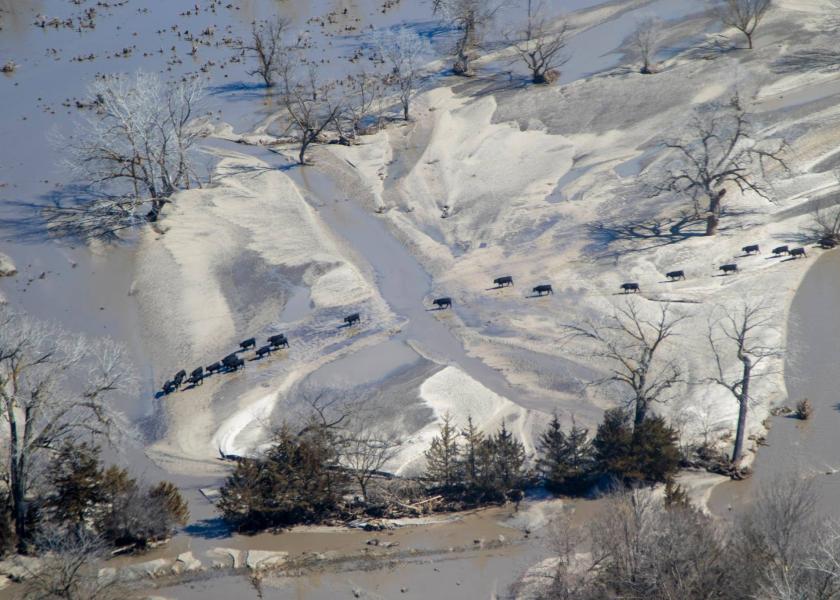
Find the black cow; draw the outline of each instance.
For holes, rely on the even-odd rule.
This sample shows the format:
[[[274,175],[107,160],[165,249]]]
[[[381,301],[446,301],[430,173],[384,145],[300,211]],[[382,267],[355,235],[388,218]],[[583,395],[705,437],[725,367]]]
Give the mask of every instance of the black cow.
[[[837,241],[830,237],[826,237],[819,240],[818,245],[823,249],[831,249],[837,246]]]
[[[269,337],[267,340],[271,347],[274,348],[283,347],[288,348],[289,344],[285,334],[277,334]]]
[[[180,388],[183,382],[186,377],[186,371],[182,369],[176,373],[173,379],[173,383],[176,388]]]
[[[360,313],[353,313],[353,314],[346,316],[343,320],[345,324],[349,327],[360,322]]]
[[[210,374],[221,371],[222,369],[222,363],[219,361],[213,363],[205,368],[205,369],[209,375]]]
[[[240,360],[236,353],[233,353],[223,358],[222,361],[223,366],[228,369],[233,369],[238,360]]]
[[[446,308],[451,308],[452,304],[452,299],[449,297],[436,298],[438,299],[433,300],[433,304],[438,307],[438,309],[442,310]]]
[[[777,256],[783,254],[788,254],[789,252],[789,247],[786,245],[785,245],[774,248],[772,251],[773,254]]]
[[[719,270],[723,271],[724,274],[728,274],[733,272],[737,272],[737,264],[724,264],[719,267]]]
[[[239,357],[235,357],[233,361],[227,366],[230,371],[237,371],[240,367],[245,368],[245,360]]]
[[[261,347],[256,350],[256,357],[259,359],[265,356],[266,355],[270,355],[271,351],[271,347],[267,345]]]
[[[241,342],[240,341],[239,347],[240,345],[241,350],[246,350],[249,348],[255,348],[256,346],[256,339],[252,337]]]
[[[791,249],[789,253],[791,257],[795,258],[802,257],[807,257],[807,255],[804,247],[798,247],[800,248],[795,248]]]
[[[685,274],[683,270],[672,271],[667,273],[666,276],[668,279],[673,280],[681,279],[685,280],[686,278]]]
[[[638,293],[640,290],[639,283],[623,283],[620,287],[625,294],[631,291],[634,293]]]
[[[203,383],[204,371],[203,367],[198,367],[192,371],[190,377],[187,381],[193,385],[197,385]]]
[[[760,253],[760,248],[758,244],[753,244],[755,245],[750,245],[743,247],[742,246],[742,250],[745,254],[749,255],[753,253]]]
[[[163,385],[162,390],[165,395],[168,395],[175,391],[175,386],[173,382],[171,381],[166,381]]]
[[[532,292],[540,296],[547,294],[553,294],[553,290],[551,284],[542,284],[532,288]]]
[[[499,277],[493,280],[493,283],[498,287],[513,286],[514,284],[513,277],[508,275],[509,276],[505,276]]]

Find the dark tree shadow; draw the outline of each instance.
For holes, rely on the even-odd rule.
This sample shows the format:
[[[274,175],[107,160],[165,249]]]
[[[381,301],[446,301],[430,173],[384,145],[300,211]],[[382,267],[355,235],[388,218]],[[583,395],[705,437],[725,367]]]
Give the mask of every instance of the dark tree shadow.
[[[835,71],[840,71],[840,53],[834,50],[820,49],[811,49],[787,54],[779,58],[770,65],[771,72],[780,74],[801,73],[805,71],[819,70],[828,72]]]
[[[205,539],[218,539],[230,537],[233,533],[233,529],[220,517],[205,519],[188,525],[182,530],[187,534]]]

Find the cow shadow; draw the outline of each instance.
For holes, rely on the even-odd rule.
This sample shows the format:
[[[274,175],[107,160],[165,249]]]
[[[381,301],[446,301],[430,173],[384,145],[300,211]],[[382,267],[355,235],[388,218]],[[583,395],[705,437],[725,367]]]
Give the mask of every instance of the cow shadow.
[[[489,288],[485,288],[485,291],[491,291],[505,289],[509,287],[513,287],[514,286],[497,285]]]
[[[795,261],[809,258],[807,256],[807,255],[800,258],[796,257],[788,257],[778,262],[784,262]]]
[[[547,298],[551,296],[553,296],[553,294],[541,294],[531,293],[533,294],[526,295],[525,298]]]

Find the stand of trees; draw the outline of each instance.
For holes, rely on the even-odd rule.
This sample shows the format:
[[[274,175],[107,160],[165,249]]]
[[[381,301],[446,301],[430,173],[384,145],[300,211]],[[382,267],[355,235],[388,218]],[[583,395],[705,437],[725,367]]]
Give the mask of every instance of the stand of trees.
[[[754,502],[731,520],[722,522],[695,509],[683,499],[673,500],[657,498],[647,490],[624,491],[612,497],[603,511],[584,529],[562,526],[556,528],[557,547],[561,550],[557,569],[550,584],[532,597],[556,600],[583,600],[627,598],[705,600],[709,599],[738,600],[745,598],[827,600],[840,595],[840,532],[835,524],[818,516],[812,484],[793,477],[772,482],[760,490]],[[591,549],[591,554],[578,554],[581,542]]]
[[[142,546],[151,540],[167,536],[175,524],[186,522],[186,506],[174,486],[166,482],[150,487],[141,485],[124,470],[116,467],[103,468],[96,440],[108,440],[117,419],[109,401],[131,386],[132,378],[124,364],[122,348],[107,340],[90,341],[2,306],[0,310],[0,424],[3,428],[0,460],[0,555],[15,548],[20,552],[30,551],[40,535],[47,531],[84,532],[101,538],[106,544]]]

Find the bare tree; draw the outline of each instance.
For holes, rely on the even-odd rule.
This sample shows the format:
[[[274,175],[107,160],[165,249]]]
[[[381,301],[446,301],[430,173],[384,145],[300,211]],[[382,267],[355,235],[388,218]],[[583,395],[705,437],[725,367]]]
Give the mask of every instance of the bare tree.
[[[7,446],[2,459],[7,462],[13,524],[19,547],[23,549],[27,542],[27,503],[35,483],[35,468],[65,441],[74,440],[81,436],[99,436],[108,434],[114,416],[105,401],[123,388],[131,381],[123,365],[123,350],[111,341],[98,341],[94,344],[78,336],[73,336],[54,327],[2,308],[0,312],[0,421],[7,430],[2,438]]]
[[[330,125],[334,125],[346,106],[345,99],[339,96],[334,83],[323,84],[318,80],[316,64],[306,63],[302,72],[298,67],[289,64],[282,73],[283,90],[281,96],[281,102],[289,118],[291,132],[298,140],[300,147],[298,157],[299,164],[306,164],[306,152],[311,144],[317,142],[322,134]]]
[[[335,120],[336,129],[340,138],[354,138],[362,133],[365,129],[365,124],[368,123],[372,126],[378,126],[382,118],[384,89],[382,78],[362,70],[361,72],[348,76],[343,82],[346,92],[346,102],[344,108]]]
[[[400,444],[399,440],[394,436],[374,431],[357,424],[350,430],[345,432],[342,440],[340,453],[342,463],[346,465],[350,471],[351,475],[359,487],[365,502],[369,499],[369,483],[398,452]]]
[[[759,364],[770,358],[781,356],[782,350],[775,346],[767,346],[762,339],[773,327],[773,314],[769,307],[759,302],[751,302],[744,300],[739,307],[724,308],[722,316],[709,321],[708,340],[714,356],[715,374],[711,377],[711,381],[728,389],[739,403],[739,411],[734,445],[732,453],[732,461],[737,467],[742,457],[748,411],[750,404],[753,400],[751,393],[751,385],[757,377],[770,374],[766,371],[758,375],[755,370]],[[740,363],[740,368],[732,369],[732,363],[736,360]]]
[[[659,46],[661,35],[661,21],[654,17],[649,17],[642,20],[639,24],[631,39],[632,44],[642,63],[640,70],[641,74],[649,74],[653,73],[652,64]]]
[[[615,307],[612,315],[602,322],[588,322],[581,325],[575,324],[563,325],[571,338],[579,340],[591,348],[584,351],[592,357],[604,361],[610,373],[595,383],[600,385],[614,383],[630,390],[630,396],[627,402],[634,412],[634,427],[638,427],[645,419],[652,403],[668,401],[667,392],[683,381],[682,372],[676,359],[668,354],[667,341],[677,333],[678,326],[686,317],[674,315],[669,304],[663,304],[655,318],[651,319],[644,316],[636,303],[629,301],[622,307]]]
[[[376,40],[379,54],[389,69],[384,80],[397,90],[405,121],[409,121],[411,101],[417,89],[424,57],[430,53],[430,46],[427,40],[408,28],[403,27],[396,31],[390,30],[378,36]]]
[[[129,77],[109,76],[96,80],[89,88],[90,110],[71,137],[57,140],[66,152],[65,164],[74,175],[94,192],[80,203],[50,208],[47,214],[52,233],[95,238],[111,238],[123,230],[148,220],[155,221],[174,192],[200,183],[194,169],[192,150],[201,133],[195,119],[195,111],[203,93],[203,85],[199,79],[187,79],[173,83],[164,83],[158,75],[139,71]],[[143,207],[149,204],[151,209],[144,213]]]
[[[723,199],[727,191],[723,188],[727,184],[735,184],[741,192],[751,191],[768,200],[766,169],[771,163],[788,170],[782,157],[786,146],[784,140],[776,142],[756,140],[750,119],[736,94],[727,105],[716,105],[695,117],[686,135],[681,139],[664,142],[664,146],[675,151],[678,158],[666,166],[660,181],[654,184],[654,193],[673,192],[691,197],[695,208],[699,213],[701,204],[706,204],[706,235],[714,235],[718,228],[723,208]]]
[[[812,214],[811,221],[805,228],[805,234],[814,239],[829,239],[836,242],[840,241],[840,206],[833,206],[827,208],[817,207]]]
[[[771,6],[771,0],[723,0],[719,10],[720,17],[723,24],[727,26],[732,27],[744,34],[747,39],[749,49],[753,49],[753,34]]]
[[[563,52],[566,45],[568,25],[564,20],[553,26],[549,22],[539,9],[533,11],[529,2],[527,20],[521,30],[512,36],[507,36],[512,46],[531,73],[533,83],[540,84],[551,83],[559,78],[558,68],[569,59]]]
[[[125,597],[125,592],[119,590],[114,579],[99,576],[99,566],[107,557],[107,544],[100,538],[82,530],[71,533],[53,531],[43,535],[37,540],[42,559],[40,566],[27,572],[24,596],[27,600],[114,600]]]
[[[271,87],[275,85],[275,78],[281,63],[286,57],[288,50],[283,39],[289,27],[289,21],[279,17],[275,19],[252,23],[251,37],[248,43],[241,44],[240,48],[251,54],[258,61],[255,69],[248,71],[248,75],[257,75],[261,77],[266,87]]]
[[[457,28],[460,33],[455,46],[455,62],[452,69],[456,74],[466,76],[474,76],[472,61],[482,40],[484,30],[494,19],[502,3],[495,0],[433,0],[433,10]]]

